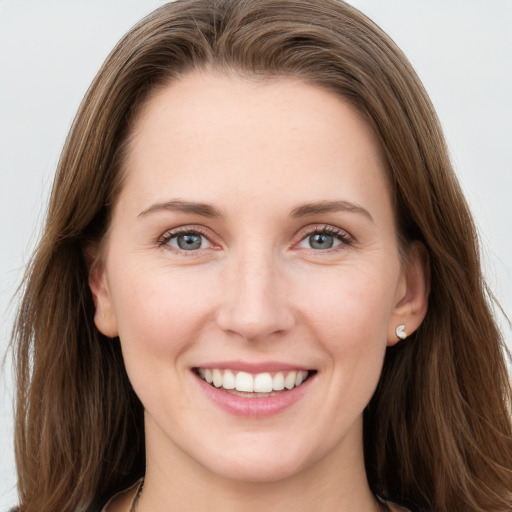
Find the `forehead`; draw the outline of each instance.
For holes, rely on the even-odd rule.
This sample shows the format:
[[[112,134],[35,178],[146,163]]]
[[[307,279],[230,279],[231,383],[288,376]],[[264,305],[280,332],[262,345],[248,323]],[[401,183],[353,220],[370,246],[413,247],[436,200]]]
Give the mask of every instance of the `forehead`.
[[[338,200],[340,193],[355,194],[369,201],[375,193],[389,195],[384,161],[380,147],[372,131],[359,113],[348,102],[321,88],[290,78],[259,80],[195,71],[154,91],[142,109],[135,123],[126,162],[126,181],[121,197],[134,190],[141,201],[164,200],[193,192],[198,200],[209,202],[213,200],[225,201],[238,194],[246,201],[252,198],[261,202],[262,186],[266,186],[266,196],[277,195],[284,201],[288,195],[295,194],[294,200],[311,200],[315,194],[326,200]]]

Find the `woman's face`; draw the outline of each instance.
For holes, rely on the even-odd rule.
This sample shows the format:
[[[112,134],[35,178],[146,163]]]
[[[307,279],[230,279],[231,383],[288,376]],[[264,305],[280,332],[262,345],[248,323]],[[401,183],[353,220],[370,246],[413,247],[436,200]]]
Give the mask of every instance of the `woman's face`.
[[[173,462],[223,477],[255,481],[275,480],[339,460],[362,465],[362,413],[378,383],[386,346],[396,342],[395,326],[407,322],[408,278],[399,258],[392,203],[381,153],[372,132],[354,109],[328,91],[291,79],[260,81],[194,72],[154,93],[137,120],[126,162],[126,180],[115,208],[100,265],[91,273],[91,287],[97,302],[96,324],[103,333],[120,338],[128,375],[145,408],[148,466]]]

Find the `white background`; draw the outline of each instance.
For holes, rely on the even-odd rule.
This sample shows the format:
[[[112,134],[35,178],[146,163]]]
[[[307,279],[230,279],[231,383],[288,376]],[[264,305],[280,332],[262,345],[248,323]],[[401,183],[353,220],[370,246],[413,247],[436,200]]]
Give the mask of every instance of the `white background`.
[[[144,15],[164,2],[160,0],[23,0],[0,0],[0,355],[6,350],[16,303],[10,302],[39,234],[53,175],[64,140],[81,98],[106,55],[125,31]],[[487,279],[510,317],[512,308],[512,0],[350,0],[352,4],[361,9],[388,32],[409,57],[431,95],[445,129],[453,161],[476,218],[481,234]],[[16,503],[12,429],[12,389],[10,367],[8,360],[0,381],[0,511]],[[507,344],[512,347],[511,329],[502,321]]]

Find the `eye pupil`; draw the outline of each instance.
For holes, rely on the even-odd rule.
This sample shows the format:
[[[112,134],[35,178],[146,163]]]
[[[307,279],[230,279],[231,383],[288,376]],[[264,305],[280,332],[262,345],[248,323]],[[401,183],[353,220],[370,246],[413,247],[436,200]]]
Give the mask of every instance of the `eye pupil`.
[[[202,243],[202,239],[201,235],[197,234],[186,234],[177,236],[177,243],[180,249],[186,250],[190,250],[199,249]]]
[[[310,236],[310,246],[315,249],[328,249],[333,247],[334,240],[333,236],[319,233]]]

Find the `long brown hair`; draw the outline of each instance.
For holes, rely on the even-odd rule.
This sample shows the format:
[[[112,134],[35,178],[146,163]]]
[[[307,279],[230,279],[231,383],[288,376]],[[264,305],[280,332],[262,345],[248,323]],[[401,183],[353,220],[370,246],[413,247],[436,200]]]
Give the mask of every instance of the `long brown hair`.
[[[94,306],[88,286],[88,250],[100,243],[109,223],[111,208],[122,185],[123,157],[130,142],[130,131],[135,117],[151,90],[194,69],[212,67],[254,77],[293,76],[327,89],[351,102],[365,117],[377,135],[386,157],[396,208],[397,225],[403,245],[417,239],[427,247],[431,266],[431,292],[427,316],[417,333],[387,353],[379,386],[364,414],[364,442],[367,473],[371,487],[384,496],[418,510],[441,511],[503,511],[512,509],[512,430],[509,407],[511,395],[504,355],[505,348],[490,311],[488,293],[482,277],[475,227],[452,169],[438,120],[427,95],[408,61],[386,34],[357,10],[338,0],[177,0],[160,8],[139,23],[120,41],[100,70],[81,105],[65,145],[54,182],[44,234],[25,277],[23,298],[13,336],[17,367],[16,451],[21,512],[88,511],[144,473],[143,410],[126,377],[118,339],[107,339],[93,326]]]

